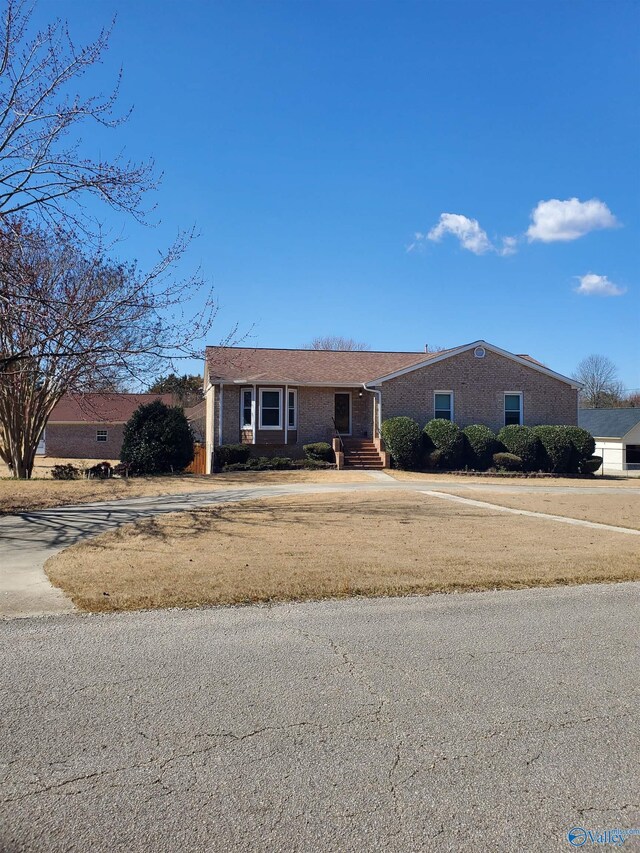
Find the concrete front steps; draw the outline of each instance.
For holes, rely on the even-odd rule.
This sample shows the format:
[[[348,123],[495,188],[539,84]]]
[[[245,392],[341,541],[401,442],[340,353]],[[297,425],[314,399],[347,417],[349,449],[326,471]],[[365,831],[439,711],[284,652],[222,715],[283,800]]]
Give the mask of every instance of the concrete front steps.
[[[383,460],[372,439],[361,439],[343,438],[342,441],[344,448],[344,464],[345,468],[356,469],[383,469]]]

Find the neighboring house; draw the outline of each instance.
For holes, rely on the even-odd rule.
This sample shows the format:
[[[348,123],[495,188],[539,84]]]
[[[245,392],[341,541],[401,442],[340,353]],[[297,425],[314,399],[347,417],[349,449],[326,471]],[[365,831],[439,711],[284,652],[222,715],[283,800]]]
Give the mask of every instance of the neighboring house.
[[[580,409],[578,413],[578,424],[594,436],[596,443],[595,454],[603,457],[602,471],[605,473],[640,472],[640,408],[619,408],[603,409]]]
[[[223,444],[246,443],[254,446],[253,454],[301,456],[304,443],[330,441],[339,433],[348,456],[354,447],[373,453],[381,450],[380,429],[381,420],[402,415],[412,417],[422,425],[434,417],[450,418],[462,426],[480,422],[496,430],[507,424],[576,424],[579,383],[553,371],[526,355],[515,355],[483,341],[476,342],[437,353],[411,352],[375,352],[207,347],[205,361],[205,381],[207,472],[211,472],[214,447]]]
[[[160,400],[169,405],[173,404],[172,394],[126,394],[92,393],[82,395],[64,396],[52,411],[44,433],[44,453],[50,457],[110,460],[119,458],[122,444],[124,426],[136,409],[141,405]]]
[[[204,443],[206,416],[206,405],[203,399],[195,405],[184,409],[185,415],[190,424],[194,439],[198,443]]]

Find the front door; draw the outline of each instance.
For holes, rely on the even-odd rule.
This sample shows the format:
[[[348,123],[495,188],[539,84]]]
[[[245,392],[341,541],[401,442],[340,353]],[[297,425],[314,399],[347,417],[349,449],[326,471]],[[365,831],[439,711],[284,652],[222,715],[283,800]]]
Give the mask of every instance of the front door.
[[[334,417],[336,429],[340,434],[351,435],[351,397],[350,393],[335,393],[335,412]]]

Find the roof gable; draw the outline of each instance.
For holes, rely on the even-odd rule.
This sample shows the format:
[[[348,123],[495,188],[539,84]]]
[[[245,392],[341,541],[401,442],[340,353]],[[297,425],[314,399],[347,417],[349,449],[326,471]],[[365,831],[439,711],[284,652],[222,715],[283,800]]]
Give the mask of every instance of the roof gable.
[[[381,384],[402,375],[453,357],[475,348],[480,347],[509,359],[524,366],[568,384],[577,389],[583,386],[578,381],[555,372],[530,356],[522,354],[518,355],[502,349],[483,340],[478,340],[471,343],[439,353],[428,359],[386,375],[381,376],[369,383],[373,385]]]

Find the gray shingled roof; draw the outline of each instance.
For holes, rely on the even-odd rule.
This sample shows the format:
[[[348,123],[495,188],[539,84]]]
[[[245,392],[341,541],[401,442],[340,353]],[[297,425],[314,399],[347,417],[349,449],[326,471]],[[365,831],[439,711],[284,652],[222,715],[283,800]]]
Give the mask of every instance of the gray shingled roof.
[[[578,425],[587,430],[594,436],[599,437],[622,438],[634,427],[640,422],[640,408],[600,408],[596,409],[579,409],[578,416]]]

